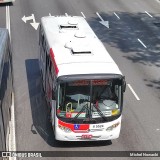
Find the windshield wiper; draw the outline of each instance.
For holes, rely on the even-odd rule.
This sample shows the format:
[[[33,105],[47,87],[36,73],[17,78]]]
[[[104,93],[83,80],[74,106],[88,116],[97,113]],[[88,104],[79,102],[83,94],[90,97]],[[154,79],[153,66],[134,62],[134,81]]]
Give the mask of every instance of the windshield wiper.
[[[97,105],[93,104],[93,106],[98,112],[98,113],[100,116],[101,117],[105,120],[103,121],[108,121],[108,118],[106,117],[105,116],[99,108],[95,106]]]
[[[86,108],[89,112],[89,108],[86,106],[89,104],[85,104],[82,108],[77,114],[71,121],[75,121],[75,119],[77,119],[82,112],[83,114],[83,112]],[[108,118],[106,117],[105,116],[99,108],[98,109],[94,103],[93,106],[97,111],[100,116],[101,117],[102,117],[104,121],[108,121]],[[83,122],[89,123],[87,122],[94,122],[92,121],[96,122],[96,119],[92,118],[91,114],[88,119],[84,119]]]
[[[89,110],[90,109],[86,106],[89,104],[85,104],[82,108],[77,114],[71,121],[73,121],[74,123],[75,119],[79,118],[78,117],[85,109],[89,111],[87,112],[90,113]],[[96,121],[96,119],[91,118],[91,115],[89,115],[89,117],[84,119],[83,122],[84,123],[91,123],[89,122],[95,123]]]
[[[82,108],[76,115],[72,120],[73,121],[78,118],[78,117],[82,112],[83,114],[83,112],[86,108],[89,112],[89,109],[87,107],[88,104],[86,103]]]

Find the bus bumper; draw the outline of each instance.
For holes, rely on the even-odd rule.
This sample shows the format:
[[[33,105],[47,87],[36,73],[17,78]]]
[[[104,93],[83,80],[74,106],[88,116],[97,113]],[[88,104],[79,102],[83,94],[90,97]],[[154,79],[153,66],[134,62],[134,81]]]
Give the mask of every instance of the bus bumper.
[[[94,124],[90,124],[90,126],[87,132],[81,132],[81,131],[78,133],[77,134],[78,130],[74,131],[68,130],[65,131],[63,128],[63,130],[57,125],[55,128],[55,139],[61,141],[98,141],[109,140],[116,139],[118,138],[120,134],[121,124],[121,117],[116,120],[108,123]],[[100,129],[95,128],[95,126],[102,126],[104,127]],[[116,126],[114,125],[119,124]]]

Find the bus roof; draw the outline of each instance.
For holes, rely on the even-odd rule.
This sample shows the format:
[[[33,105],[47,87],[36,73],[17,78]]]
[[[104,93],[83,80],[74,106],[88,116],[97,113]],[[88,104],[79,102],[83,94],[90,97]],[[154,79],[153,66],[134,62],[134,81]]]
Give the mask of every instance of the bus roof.
[[[122,74],[118,67],[102,43],[97,37],[91,28],[83,17],[73,16],[75,17],[67,16],[49,16],[41,18],[41,23],[49,46],[52,51],[53,57],[57,67],[59,71],[58,76],[68,75],[85,74]]]

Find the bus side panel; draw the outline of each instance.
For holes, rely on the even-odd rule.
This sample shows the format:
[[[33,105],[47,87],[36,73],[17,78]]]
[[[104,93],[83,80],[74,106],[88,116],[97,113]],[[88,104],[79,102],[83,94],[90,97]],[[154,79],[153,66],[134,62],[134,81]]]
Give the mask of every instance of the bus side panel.
[[[44,34],[42,34],[42,28],[40,28],[39,37],[40,52],[39,60],[39,64],[42,77],[43,87],[45,91],[46,88],[46,55],[45,51],[46,53],[45,47],[45,43]]]
[[[46,80],[45,82],[46,76],[46,56],[43,51],[41,51],[41,54],[40,57],[41,55],[40,60],[40,66],[42,77],[43,85],[44,91],[46,87]]]
[[[46,91],[47,99],[51,108],[52,105],[52,96],[53,84],[54,82],[52,72],[53,68],[52,63],[49,56],[47,56],[47,64],[46,79]]]
[[[50,105],[50,109],[51,109],[52,103],[52,85],[51,68],[51,62],[49,54],[49,48],[48,50],[47,40],[45,39],[45,35],[44,35],[42,27],[41,26],[39,36],[40,52],[40,68],[42,76],[43,86],[47,100],[48,104]]]

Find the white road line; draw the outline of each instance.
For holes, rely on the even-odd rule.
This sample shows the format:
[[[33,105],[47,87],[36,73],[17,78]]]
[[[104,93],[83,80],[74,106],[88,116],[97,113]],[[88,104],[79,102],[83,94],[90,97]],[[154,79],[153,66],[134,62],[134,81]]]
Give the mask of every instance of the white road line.
[[[7,28],[9,32],[10,38],[11,39],[10,26],[10,12],[9,7],[10,6],[6,5],[6,28]]]
[[[6,27],[8,30],[8,5],[6,5]]]
[[[154,17],[149,13],[146,11],[145,12],[146,14],[152,18]]]
[[[15,113],[14,98],[14,93],[12,93],[12,98],[11,113],[11,119],[9,127],[10,127],[9,140],[9,151],[16,151],[16,143],[15,128]],[[11,42],[11,36],[10,21],[10,9],[8,5],[6,5],[6,28],[7,28],[9,32],[10,40]],[[16,160],[16,157],[10,157],[9,160]]]
[[[103,20],[103,19],[97,11],[96,13],[98,17],[99,17],[101,21],[98,22],[100,23],[106,27],[109,28],[109,21],[107,21]]]
[[[86,18],[86,17],[82,11],[81,13],[84,18]]]
[[[9,36],[10,34],[10,14],[9,5],[8,7],[8,24]]]
[[[51,13],[49,13],[49,16],[51,16]]]
[[[65,15],[66,16],[68,17],[68,14],[66,12]]]
[[[97,16],[102,20],[100,21],[105,21],[103,19],[98,12],[96,12]]]
[[[138,40],[146,49],[147,47],[139,38]]]
[[[14,93],[12,93],[12,99],[11,114],[11,121],[10,125],[11,123],[10,128],[10,140],[9,151],[16,151],[16,143],[15,128],[15,113],[14,98]],[[15,160],[18,158],[14,157],[9,157],[9,160]]]
[[[119,19],[121,18],[114,12],[114,15]]]
[[[130,84],[127,84],[129,88],[137,100],[141,100],[140,99],[133,89]]]

